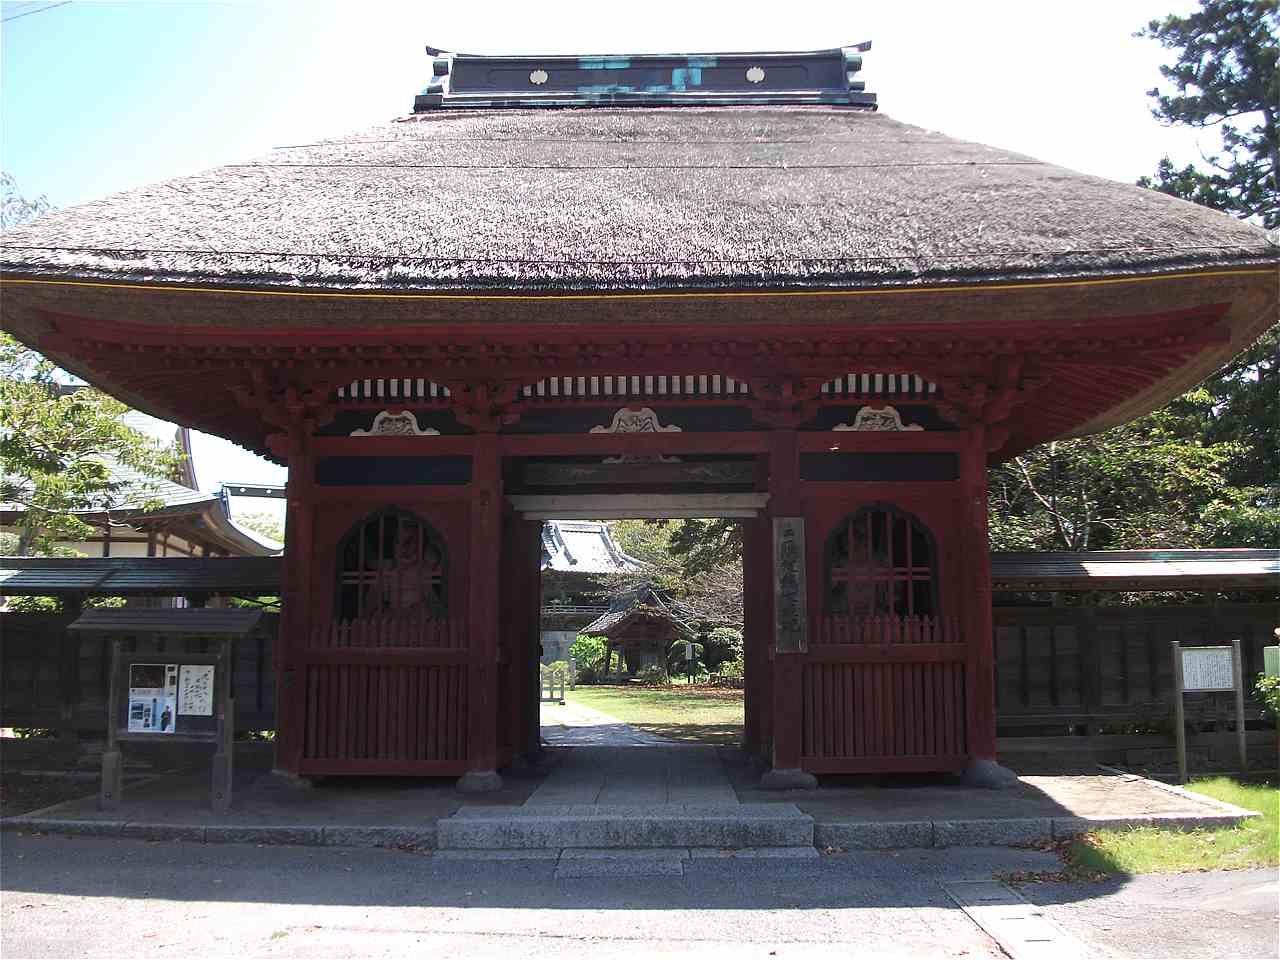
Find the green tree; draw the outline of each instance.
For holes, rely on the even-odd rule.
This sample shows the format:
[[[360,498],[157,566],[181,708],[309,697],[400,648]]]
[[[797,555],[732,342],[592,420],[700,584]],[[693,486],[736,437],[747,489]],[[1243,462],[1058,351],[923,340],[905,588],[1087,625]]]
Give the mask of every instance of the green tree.
[[[6,334],[0,334],[0,500],[18,505],[21,509],[16,525],[18,554],[25,555],[51,552],[56,542],[82,540],[93,530],[78,514],[83,511],[101,512],[111,522],[111,513],[124,509],[147,509],[157,505],[148,486],[138,476],[163,477],[170,475],[176,464],[176,452],[162,448],[159,444],[125,425],[120,419],[127,407],[112,398],[90,388],[68,390],[55,365]]]
[[[1223,152],[1203,158],[1210,169],[1200,170],[1194,164],[1178,169],[1167,155],[1160,161],[1154,178],[1144,177],[1139,183],[1243,218],[1257,220],[1270,229],[1280,224],[1280,133],[1277,129],[1277,113],[1280,109],[1280,81],[1277,74],[1277,56],[1280,44],[1280,0],[1202,0],[1200,8],[1187,16],[1170,15],[1150,23],[1136,35],[1153,39],[1177,54],[1174,63],[1160,67],[1172,90],[1149,90],[1155,101],[1152,112],[1161,122],[1203,128],[1219,125]]]
[[[27,200],[22,194],[14,178],[8,172],[0,172],[0,229],[7,229],[21,225],[53,209],[47,198],[43,195],[34,200]]]
[[[611,578],[610,588],[622,589],[638,580],[645,580],[676,601],[693,618],[721,625],[741,626],[743,595],[740,539],[737,549],[719,542],[712,542],[691,561],[687,544],[696,545],[696,539],[687,531],[709,529],[701,525],[721,524],[727,521],[695,520],[622,520],[611,523],[612,534],[624,552],[646,564],[642,574]]]
[[[1152,547],[1275,546],[1280,537],[1280,328],[1274,327],[1222,371],[1158,412],[1090,437],[1044,444],[991,471],[991,542],[995,549],[1108,549]],[[1151,89],[1154,115],[1167,125],[1220,126],[1223,152],[1206,158],[1207,171],[1191,165],[1178,170],[1167,156],[1159,163],[1155,178],[1143,177],[1138,183],[1273,228],[1280,222],[1279,151],[1276,122],[1280,91],[1276,75],[1280,0],[1204,0],[1194,13],[1151,21],[1141,33],[1177,54],[1173,63],[1160,69],[1172,90]]]
[[[1257,505],[1270,497],[1266,489],[1234,487],[1229,478],[1230,467],[1249,446],[1240,439],[1204,440],[1214,414],[1215,399],[1207,390],[1198,390],[1147,416],[1093,436],[1044,444],[990,471],[991,541],[994,550],[1082,550],[1267,545],[1276,519],[1275,510]]]
[[[241,526],[267,537],[277,543],[284,543],[284,524],[275,514],[264,512],[251,512],[236,517],[235,522]]]

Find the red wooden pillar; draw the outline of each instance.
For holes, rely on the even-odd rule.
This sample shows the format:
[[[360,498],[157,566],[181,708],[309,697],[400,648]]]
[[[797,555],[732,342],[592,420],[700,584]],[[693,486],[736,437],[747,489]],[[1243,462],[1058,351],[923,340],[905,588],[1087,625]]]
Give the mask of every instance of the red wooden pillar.
[[[278,773],[297,776],[305,746],[306,682],[305,666],[300,661],[309,641],[313,597],[312,590],[312,571],[315,551],[313,485],[314,462],[309,446],[309,438],[300,430],[293,430],[288,437],[279,436],[275,453],[286,453],[288,460],[287,501],[281,613],[273,654],[276,682],[277,734],[275,744],[275,766]]]
[[[468,694],[467,773],[458,781],[458,789],[469,792],[481,792],[501,788],[502,781],[497,773],[498,751],[498,643],[503,501],[500,451],[496,433],[481,433],[476,435],[473,451],[471,486],[471,529],[468,566],[468,628],[470,647],[470,664]]]
[[[771,697],[769,644],[770,603],[771,585],[770,543],[771,533],[768,517],[743,520],[743,571],[744,621],[743,638],[744,660],[744,748],[750,755],[768,759],[771,745]]]
[[[803,651],[779,649],[778,636],[779,628],[774,599],[778,560],[778,548],[770,521],[769,576],[766,592],[769,598],[769,646],[772,659],[772,719],[771,770],[762,777],[762,786],[775,789],[816,788],[816,777],[801,770],[803,703],[802,695]],[[774,429],[770,435],[769,464],[769,511],[771,518],[804,517],[799,470],[798,436],[794,428]]]
[[[966,674],[966,737],[970,759],[965,778],[975,785],[994,787],[1013,786],[1017,776],[996,762],[995,655],[991,603],[990,555],[988,539],[988,504],[986,430],[980,422],[970,428],[968,441],[961,457],[964,520],[960,526],[962,561],[964,565],[967,602],[965,625],[967,653]]]
[[[503,562],[511,575],[509,601],[503,605],[509,634],[512,660],[509,685],[510,709],[507,714],[511,725],[510,740],[516,757],[528,757],[536,754],[540,748],[539,705],[538,695],[541,594],[541,522],[511,518]]]

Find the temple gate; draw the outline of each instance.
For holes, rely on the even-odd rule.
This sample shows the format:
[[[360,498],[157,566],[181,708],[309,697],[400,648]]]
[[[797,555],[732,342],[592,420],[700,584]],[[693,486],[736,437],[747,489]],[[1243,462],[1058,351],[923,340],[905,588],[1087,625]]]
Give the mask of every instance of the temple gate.
[[[1222,365],[1276,320],[1280,248],[1258,228],[1159,193],[1080,174],[889,120],[858,77],[867,46],[808,52],[605,58],[432,56],[431,79],[409,117],[339,141],[283,148],[268,157],[50,214],[0,239],[4,326],[25,342],[136,408],[231,439],[289,466],[282,618],[274,655],[278,711],[277,766],[283,773],[460,775],[463,788],[493,789],[505,764],[537,749],[538,524],[546,517],[733,516],[745,524],[746,747],[768,760],[767,785],[812,785],[816,773],[964,770],[981,783],[1007,779],[997,762],[985,468],[1049,439],[1089,435],[1158,407]]]

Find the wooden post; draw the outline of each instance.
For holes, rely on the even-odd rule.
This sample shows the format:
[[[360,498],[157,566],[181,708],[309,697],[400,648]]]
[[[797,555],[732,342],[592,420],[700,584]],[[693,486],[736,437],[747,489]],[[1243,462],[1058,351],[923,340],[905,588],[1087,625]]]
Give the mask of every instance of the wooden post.
[[[289,440],[285,546],[281,614],[273,655],[277,692],[276,700],[277,734],[275,745],[275,764],[277,772],[296,777],[300,768],[305,743],[306,693],[305,667],[299,666],[300,655],[309,642],[312,603],[311,572],[314,559],[314,511],[312,496],[314,465],[306,439],[300,431],[294,431]]]
[[[523,687],[526,691],[526,718],[523,739],[516,748],[531,759],[540,753],[540,696],[536,694],[540,681],[541,610],[542,606],[541,575],[541,542],[542,520],[518,520],[524,536],[520,537],[518,562],[525,571],[528,579],[525,614],[527,621],[522,628],[525,641],[523,652]]]
[[[988,532],[987,431],[982,422],[969,427],[968,441],[961,455],[961,488],[962,496],[959,558],[963,568],[961,580],[968,588],[964,603],[964,620],[966,656],[966,739],[969,757],[965,778],[972,785],[994,788],[1012,787],[1017,783],[1016,774],[998,764],[996,746],[995,659]]]
[[[107,719],[107,741],[102,760],[102,778],[99,797],[99,807],[104,810],[118,809],[123,797],[123,764],[118,737],[120,704],[122,641],[114,638],[111,642],[111,664],[108,694]]]
[[[231,666],[234,660],[234,639],[223,637],[215,671],[215,688],[217,692],[217,717],[216,748],[212,763],[211,784],[211,806],[215,812],[225,812],[230,808],[232,795],[235,720],[233,687]]]
[[[467,773],[458,781],[458,788],[466,792],[482,792],[499,789],[503,783],[497,772],[497,698],[498,618],[502,514],[503,510],[501,464],[498,439],[495,433],[479,433],[475,438],[472,469],[471,534],[469,548],[468,619],[471,665],[468,695],[469,721],[467,735]]]
[[[771,431],[769,457],[769,512],[771,519],[769,596],[771,652],[773,658],[771,770],[762,777],[762,786],[773,789],[814,789],[817,784],[816,777],[801,770],[803,705],[802,690],[803,656],[807,642],[798,648],[791,631],[780,628],[775,582],[779,574],[779,544],[773,522],[781,518],[800,518],[802,533],[804,516],[799,473],[798,437],[795,428],[782,428]],[[800,589],[798,597],[790,598],[800,604],[801,620],[807,600],[804,588],[803,568],[805,559],[803,550],[800,555]]]
[[[1174,720],[1176,747],[1179,776],[1179,783],[1186,783],[1188,778],[1188,768],[1186,744],[1184,697],[1184,676],[1180,641],[1171,641],[1171,650],[1173,661],[1174,700],[1175,716]]]
[[[65,629],[60,640],[59,663],[59,686],[60,712],[57,738],[66,745],[73,745],[77,738],[75,711],[79,701],[80,689],[80,678],[79,671],[81,637]],[[73,623],[81,614],[83,607],[83,597],[66,597],[63,611]]]
[[[1247,773],[1248,767],[1247,733],[1245,726],[1244,687],[1241,641],[1237,639],[1232,641],[1232,661],[1234,696],[1236,712],[1236,728],[1238,753],[1241,773]]]
[[[758,661],[764,652],[760,643],[760,626],[758,612],[760,593],[766,588],[758,580],[759,520],[741,520],[743,547],[743,609],[744,713],[743,748],[750,756],[758,756],[764,751],[760,736],[761,722],[760,714],[765,706],[761,694],[761,677],[764,667]]]

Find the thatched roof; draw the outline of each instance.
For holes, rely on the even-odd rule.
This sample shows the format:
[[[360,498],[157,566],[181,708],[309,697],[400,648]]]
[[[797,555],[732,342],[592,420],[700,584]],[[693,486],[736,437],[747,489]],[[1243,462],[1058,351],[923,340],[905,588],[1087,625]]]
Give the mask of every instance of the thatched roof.
[[[488,288],[602,290],[873,286],[1046,277],[1093,277],[1280,261],[1280,251],[1259,228],[1156,192],[1066,170],[1010,151],[968,143],[863,110],[822,106],[471,111],[428,113],[327,142],[285,147],[258,159],[152,185],[42,217],[0,239],[0,269],[9,276],[179,282],[213,286],[420,290]]]

